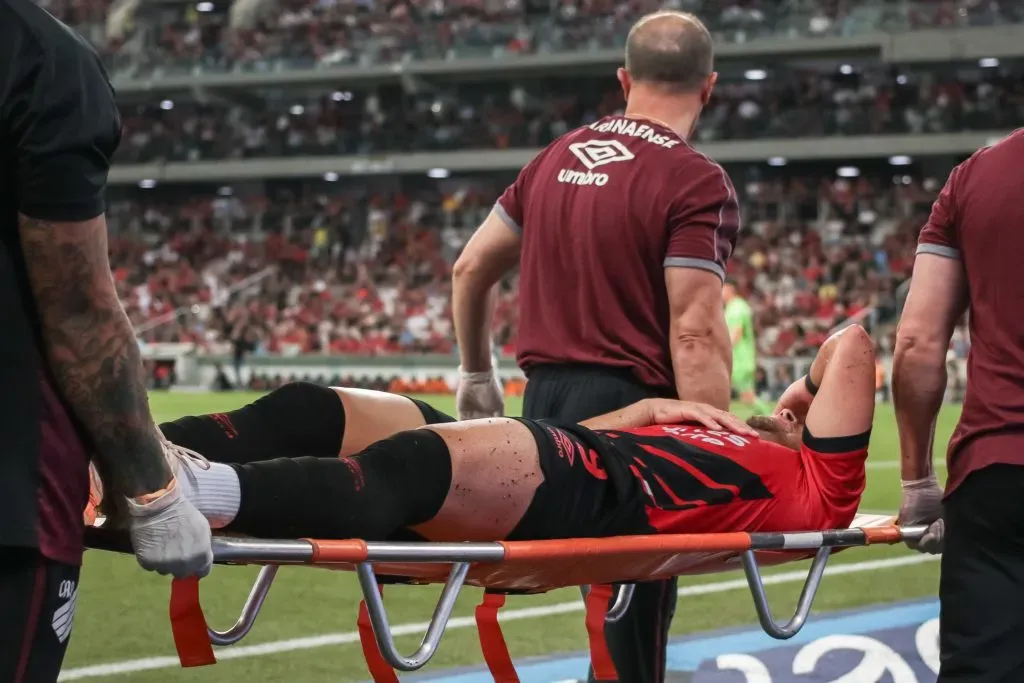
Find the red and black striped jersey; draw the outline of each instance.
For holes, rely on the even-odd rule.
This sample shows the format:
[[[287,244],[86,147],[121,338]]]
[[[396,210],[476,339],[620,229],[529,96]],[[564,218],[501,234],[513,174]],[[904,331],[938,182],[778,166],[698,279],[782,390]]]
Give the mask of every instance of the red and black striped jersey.
[[[766,440],[684,425],[662,425],[636,429],[598,432],[608,444],[601,460],[610,468],[639,482],[650,525],[660,533],[698,533],[813,530],[845,527],[853,520],[865,486],[865,467],[869,433],[844,438],[817,439],[805,429],[799,451]]]

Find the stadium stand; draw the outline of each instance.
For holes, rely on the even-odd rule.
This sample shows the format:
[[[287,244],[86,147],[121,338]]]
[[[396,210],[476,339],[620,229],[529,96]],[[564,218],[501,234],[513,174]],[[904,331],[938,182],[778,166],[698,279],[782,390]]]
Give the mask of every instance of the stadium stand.
[[[231,158],[364,154],[391,151],[530,148],[542,147],[567,131],[623,109],[621,91],[607,78],[592,77],[584,79],[546,79],[513,87],[494,83],[433,89],[429,92],[409,94],[394,91],[367,96],[346,91],[328,91],[242,103],[161,100],[125,110],[125,141],[118,153],[123,162],[180,161]],[[1024,87],[1019,71],[988,70],[971,82],[925,71],[896,73],[887,69],[871,69],[848,75],[805,70],[777,74],[772,80],[742,80],[722,83],[703,118],[696,139],[703,141],[905,133],[917,134],[999,129],[1021,119],[1024,108]]]
[[[121,294],[144,344],[193,344],[200,353],[234,358],[281,354],[353,355],[450,354],[449,266],[498,193],[538,148],[569,129],[622,109],[622,98],[610,76],[625,31],[636,16],[662,6],[700,12],[718,39],[721,83],[697,130],[696,142],[727,165],[742,197],[746,234],[730,267],[755,308],[760,354],[774,358],[806,358],[835,326],[854,319],[869,325],[886,348],[917,231],[949,166],[1024,119],[1024,66],[1014,60],[1020,46],[1000,28],[1024,20],[1018,2],[843,3],[790,0],[634,2],[326,2],[251,0],[188,3],[140,0],[50,2],[47,7],[101,48],[115,77],[126,127],[112,181],[112,257]],[[506,282],[496,318],[495,338],[506,354],[515,350],[515,281]],[[788,373],[771,365],[763,374],[763,387],[777,386]],[[940,29],[961,30],[962,46],[954,52]],[[366,377],[362,383],[380,387],[398,379]],[[270,375],[247,383],[273,384]]]

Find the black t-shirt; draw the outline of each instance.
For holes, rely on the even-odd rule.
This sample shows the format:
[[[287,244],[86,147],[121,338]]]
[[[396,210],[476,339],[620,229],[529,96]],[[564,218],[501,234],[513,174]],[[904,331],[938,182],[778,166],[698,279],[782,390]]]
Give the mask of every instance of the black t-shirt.
[[[0,0],[0,322],[0,492],[0,546],[34,547],[55,561],[74,563],[80,561],[82,549],[82,512],[88,493],[87,450],[70,414],[50,377],[41,340],[38,315],[28,281],[19,237],[18,214],[53,223],[53,230],[74,229],[72,223],[92,219],[104,212],[104,192],[110,160],[120,140],[120,120],[109,81],[97,55],[80,37],[29,0]]]

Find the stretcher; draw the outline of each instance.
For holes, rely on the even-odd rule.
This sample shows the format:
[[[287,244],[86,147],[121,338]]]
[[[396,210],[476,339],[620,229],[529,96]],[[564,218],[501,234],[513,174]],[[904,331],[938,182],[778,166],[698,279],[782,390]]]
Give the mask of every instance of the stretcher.
[[[216,663],[213,647],[236,644],[251,631],[281,565],[298,565],[356,572],[363,596],[357,621],[363,651],[374,682],[398,682],[396,671],[411,672],[426,666],[436,652],[463,586],[484,587],[484,597],[475,614],[483,658],[497,683],[519,683],[497,618],[507,594],[533,594],[570,586],[588,585],[585,621],[590,642],[591,660],[597,680],[616,680],[615,670],[604,640],[604,623],[617,621],[624,614],[632,597],[633,582],[743,569],[760,625],[769,636],[779,639],[792,638],[806,622],[830,555],[844,548],[918,540],[926,527],[899,527],[890,516],[858,515],[849,528],[811,532],[686,534],[544,541],[443,543],[419,542],[368,542],[360,540],[260,540],[246,537],[214,536],[214,562],[224,565],[262,565],[236,623],[222,632],[208,627],[200,604],[198,579],[173,580],[169,616],[181,666],[201,666]],[[443,588],[421,643],[412,654],[402,655],[395,644],[383,599],[384,584],[441,584]],[[806,559],[812,560],[795,611],[787,621],[776,619],[769,607],[760,568]],[[130,553],[126,535],[96,526],[87,528],[87,546],[96,549]]]

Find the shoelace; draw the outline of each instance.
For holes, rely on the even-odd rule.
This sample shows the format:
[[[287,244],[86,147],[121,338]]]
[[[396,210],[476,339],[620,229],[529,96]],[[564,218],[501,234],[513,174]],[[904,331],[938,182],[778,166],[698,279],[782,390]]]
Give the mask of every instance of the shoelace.
[[[187,465],[188,460],[194,463],[201,469],[209,470],[211,466],[209,460],[197,452],[169,441],[161,432],[160,437],[162,446],[165,453],[169,458],[172,457],[181,461],[184,466],[183,469],[187,474],[194,486],[198,483],[196,477]]]

